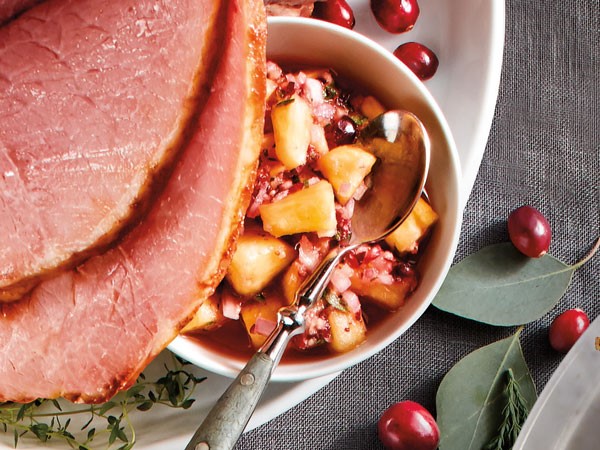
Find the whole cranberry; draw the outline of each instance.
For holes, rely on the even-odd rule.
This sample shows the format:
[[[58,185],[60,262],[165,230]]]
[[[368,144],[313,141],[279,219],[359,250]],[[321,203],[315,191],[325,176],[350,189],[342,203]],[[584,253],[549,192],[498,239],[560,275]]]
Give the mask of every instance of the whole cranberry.
[[[334,123],[333,128],[333,137],[335,141],[336,145],[345,145],[352,144],[355,140],[357,136],[357,127],[355,122],[348,116],[342,116],[338,121]]]
[[[567,353],[588,327],[590,322],[586,313],[578,308],[565,311],[554,319],[549,329],[549,338],[551,346],[557,351],[563,353]]]
[[[378,435],[385,448],[389,450],[435,450],[439,442],[439,429],[433,417],[424,407],[417,403],[412,401],[402,401],[392,405],[383,413],[378,422]]]
[[[377,21],[382,28],[391,33],[402,33],[411,30],[414,26],[419,15],[420,10],[418,5],[417,0],[370,0],[370,7]]]
[[[525,205],[513,211],[508,218],[508,231],[510,239],[516,248],[525,255],[535,258],[540,257],[547,253],[551,240],[551,226],[541,212],[531,206]]]
[[[438,59],[434,52],[424,45],[416,42],[408,42],[397,47],[394,51],[394,55],[408,67],[421,80],[427,80],[433,77],[437,70],[439,63]]]
[[[349,29],[353,29],[355,25],[355,18],[352,9],[345,0],[326,0],[324,1],[319,1],[315,2],[312,17],[333,23]]]

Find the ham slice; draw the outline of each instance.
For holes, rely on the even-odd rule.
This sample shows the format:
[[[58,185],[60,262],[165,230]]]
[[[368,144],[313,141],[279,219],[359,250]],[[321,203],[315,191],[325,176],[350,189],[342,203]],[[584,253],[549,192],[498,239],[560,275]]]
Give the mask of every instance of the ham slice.
[[[0,25],[1,25],[11,19],[15,16],[30,8],[43,0],[0,0]]]
[[[40,281],[67,267],[72,267],[111,244],[143,213],[187,139],[192,116],[205,101],[214,50],[212,36],[219,2],[180,0],[166,2],[157,0],[47,0],[0,28],[0,300],[16,300]]]
[[[233,241],[237,235],[250,195],[259,152],[264,120],[266,26],[264,6],[261,0],[228,0],[227,19],[219,26],[225,32],[220,61],[208,101],[197,121],[194,134],[177,163],[170,179],[148,214],[117,246],[101,255],[91,258],[78,268],[41,283],[22,301],[0,305],[0,401],[29,401],[39,397],[50,398],[61,396],[80,402],[100,402],[132,384],[149,361],[167,346],[223,277],[226,261],[231,255]],[[206,5],[214,1],[193,1]]]
[[[315,0],[264,0],[268,15],[273,16],[295,16],[310,17],[313,11]],[[324,0],[316,0],[319,1],[326,1]]]

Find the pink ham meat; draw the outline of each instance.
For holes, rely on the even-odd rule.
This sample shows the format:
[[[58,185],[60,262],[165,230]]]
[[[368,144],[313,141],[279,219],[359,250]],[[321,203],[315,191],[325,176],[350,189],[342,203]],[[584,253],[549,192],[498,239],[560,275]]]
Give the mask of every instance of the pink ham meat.
[[[228,259],[249,199],[259,151],[264,118],[266,25],[264,7],[261,0],[229,0],[223,52],[210,97],[198,120],[194,135],[182,154],[167,185],[144,220],[126,236],[119,246],[91,259],[76,269],[41,283],[22,301],[1,305],[0,338],[0,401],[29,401],[39,397],[50,398],[61,396],[79,402],[102,402],[118,391],[131,385],[148,362],[170,342],[223,277],[225,266],[223,261]]]
[[[271,16],[297,16],[310,17],[313,11],[315,0],[264,0],[266,6],[267,14]]]
[[[0,0],[0,25],[1,25],[20,13],[30,8],[43,0]]]
[[[0,28],[0,300],[17,300],[41,279],[50,277],[59,269],[71,267],[110,244],[145,210],[144,206],[187,138],[186,129],[208,90],[208,69],[212,63],[212,36],[219,2],[207,0],[125,0],[113,1],[83,0],[47,0]]]

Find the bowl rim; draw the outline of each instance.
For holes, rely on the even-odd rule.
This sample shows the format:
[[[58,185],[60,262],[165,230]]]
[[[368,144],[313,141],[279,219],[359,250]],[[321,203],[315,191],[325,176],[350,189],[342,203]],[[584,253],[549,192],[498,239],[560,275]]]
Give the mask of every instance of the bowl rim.
[[[457,206],[451,210],[454,214],[448,219],[454,222],[448,249],[448,253],[425,298],[396,331],[380,339],[377,344],[368,348],[362,345],[351,351],[323,359],[308,359],[304,361],[285,362],[275,369],[271,378],[271,382],[296,382],[333,374],[353,366],[371,357],[385,348],[407,331],[420,318],[431,303],[442,284],[452,263],[457,247],[461,229],[463,200],[460,187],[461,171],[457,148],[449,126],[441,109],[429,91],[413,72],[382,46],[369,38],[354,31],[321,20],[299,17],[268,17],[269,28],[276,27],[316,28],[332,35],[332,37],[351,41],[366,48],[393,66],[411,81],[411,89],[416,88],[437,121],[447,144],[448,156],[452,170],[448,170],[456,184],[455,189],[456,195],[452,200]],[[173,353],[206,370],[230,378],[235,378],[246,363],[229,357],[199,346],[192,337],[179,336],[167,347]],[[283,373],[284,368],[292,368]]]

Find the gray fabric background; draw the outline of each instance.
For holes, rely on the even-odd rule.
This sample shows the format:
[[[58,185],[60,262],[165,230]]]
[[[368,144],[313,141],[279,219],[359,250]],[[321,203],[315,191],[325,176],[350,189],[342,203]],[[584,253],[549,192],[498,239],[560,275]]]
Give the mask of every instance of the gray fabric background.
[[[525,203],[534,205],[544,212],[553,227],[551,254],[568,263],[574,262],[584,255],[600,231],[599,157],[600,153],[599,91],[600,79],[600,6],[598,0],[506,0],[506,36],[501,84],[494,120],[482,164],[464,215],[464,223],[456,261],[488,244],[507,240],[504,221],[511,210]],[[405,399],[417,400],[435,413],[435,392],[444,374],[462,357],[477,348],[513,333],[515,328],[494,328],[454,317],[431,307],[417,323],[396,342],[372,358],[344,372],[326,387],[293,409],[242,437],[236,449],[361,449],[381,449],[376,434],[376,422],[382,411],[393,402]],[[571,307],[583,307],[592,320],[600,314],[599,255],[575,274],[570,288],[553,311],[543,318],[526,326],[522,335],[523,349],[539,392],[563,358],[548,345],[547,328],[553,317]]]

